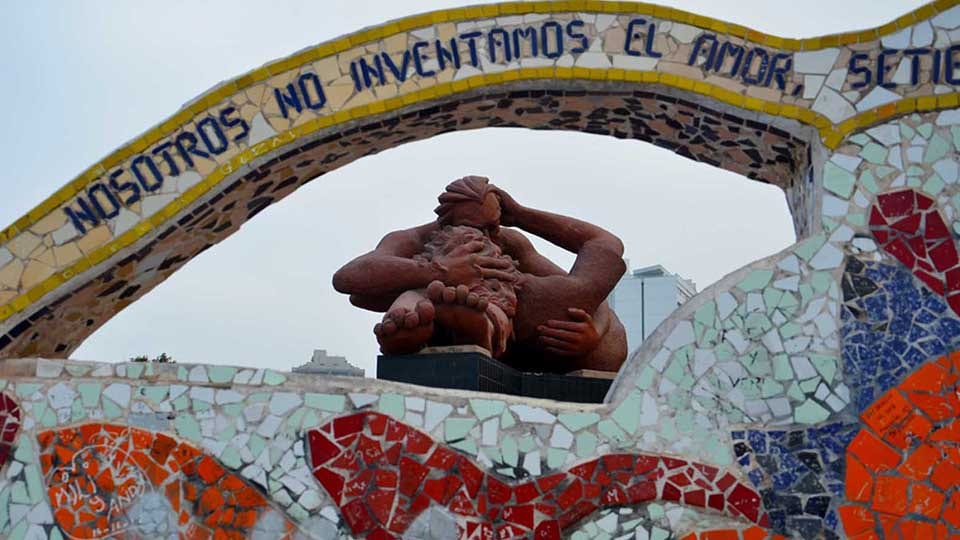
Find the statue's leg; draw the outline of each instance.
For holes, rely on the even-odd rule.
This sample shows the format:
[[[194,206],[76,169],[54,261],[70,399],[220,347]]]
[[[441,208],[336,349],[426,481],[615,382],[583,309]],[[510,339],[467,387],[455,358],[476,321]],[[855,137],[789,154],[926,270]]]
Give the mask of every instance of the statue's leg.
[[[381,322],[374,327],[374,332],[384,354],[410,354],[418,351],[426,345],[434,331],[434,324],[435,312],[434,305],[426,297],[423,290],[416,290],[403,293],[395,300]]]
[[[489,350],[494,357],[502,356],[508,338],[513,334],[510,320],[505,316],[495,316],[490,311],[495,310],[502,314],[498,308],[476,294],[469,292],[469,288],[463,284],[457,287],[445,286],[442,282],[434,281],[427,287],[427,295],[436,308],[436,319],[456,345],[477,345]]]
[[[601,371],[617,372],[627,357],[628,351],[625,329],[619,319],[605,301],[598,308],[593,317],[595,327],[603,328],[600,341],[594,350],[584,357],[576,362],[576,369],[589,369]]]

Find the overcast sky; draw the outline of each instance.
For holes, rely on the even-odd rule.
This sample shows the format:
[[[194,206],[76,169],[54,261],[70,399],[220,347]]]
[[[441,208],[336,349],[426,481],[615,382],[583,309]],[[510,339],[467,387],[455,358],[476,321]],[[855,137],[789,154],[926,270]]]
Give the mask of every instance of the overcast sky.
[[[386,232],[430,221],[438,192],[451,180],[467,174],[486,175],[524,204],[574,216],[605,226],[624,240],[632,268],[659,263],[704,287],[745,264],[785,248],[795,240],[783,191],[672,154],[648,144],[574,133],[489,129],[445,135],[368,157],[324,176],[264,211],[227,240],[210,249],[100,329],[72,356],[83,360],[120,361],[139,354],[169,353],[179,361],[289,369],[308,360],[314,347],[342,355],[374,376],[377,347],[371,328],[381,316],[351,307],[330,285],[332,273],[350,259],[371,249]],[[385,21],[430,10],[467,5],[459,0],[161,1],[98,0],[51,2],[9,2],[0,21],[0,72],[6,82],[0,89],[6,119],[0,126],[0,147],[5,165],[0,176],[5,195],[0,211],[0,227],[9,224],[97,160],[175,112],[180,106],[219,82],[301,49]],[[788,37],[805,37],[878,26],[924,3],[916,0],[661,0],[665,4]],[[573,257],[541,242],[541,250],[567,267]]]

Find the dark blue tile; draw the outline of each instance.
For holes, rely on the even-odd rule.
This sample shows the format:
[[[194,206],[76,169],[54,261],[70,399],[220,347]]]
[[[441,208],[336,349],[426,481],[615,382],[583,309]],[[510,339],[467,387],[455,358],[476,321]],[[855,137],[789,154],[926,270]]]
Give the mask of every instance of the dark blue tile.
[[[766,436],[765,432],[756,430],[750,430],[748,433],[748,438],[750,446],[754,452],[761,453],[766,453]]]
[[[960,321],[941,297],[933,293],[904,267],[898,263],[885,264],[872,261],[855,261],[847,265],[847,273],[858,272],[859,281],[869,280],[865,295],[848,297],[841,312],[842,366],[844,381],[851,390],[855,413],[859,413],[872,404],[876,398],[900,382],[921,364],[931,359],[960,348]],[[853,275],[844,277],[852,281]]]

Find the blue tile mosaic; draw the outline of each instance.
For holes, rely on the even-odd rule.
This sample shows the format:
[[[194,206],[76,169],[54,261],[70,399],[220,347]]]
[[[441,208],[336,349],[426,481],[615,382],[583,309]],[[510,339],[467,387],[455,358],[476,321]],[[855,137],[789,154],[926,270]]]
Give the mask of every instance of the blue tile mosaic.
[[[933,357],[945,354],[960,348],[960,322],[943,299],[918,281],[908,269],[897,263],[889,264],[861,260],[850,257],[847,261],[842,284],[844,303],[842,311],[843,367],[844,380],[851,389],[856,414],[861,413],[883,393],[896,385],[921,364]]]
[[[731,432],[738,461],[747,469],[747,476],[762,495],[764,507],[769,513],[772,529],[778,533],[797,537],[835,539],[840,537],[835,533],[838,522],[836,511],[844,491],[845,449],[860,428],[860,424],[853,419],[801,430],[755,430]]]

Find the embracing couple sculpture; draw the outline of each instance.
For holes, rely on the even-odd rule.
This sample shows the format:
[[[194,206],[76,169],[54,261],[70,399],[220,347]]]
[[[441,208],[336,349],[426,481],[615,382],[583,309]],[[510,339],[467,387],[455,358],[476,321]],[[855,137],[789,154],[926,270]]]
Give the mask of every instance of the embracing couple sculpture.
[[[374,250],[353,260],[334,274],[333,285],[357,307],[387,313],[374,330],[384,354],[408,354],[427,346],[473,344],[486,348],[493,356],[521,370],[560,373],[583,369],[617,371],[627,355],[624,327],[604,300],[625,272],[622,241],[604,229],[576,219],[525,207],[481,176],[468,176],[451,183],[439,197],[436,222],[387,234]],[[537,252],[523,234],[509,226],[528,232],[576,254],[576,261],[568,273]]]

